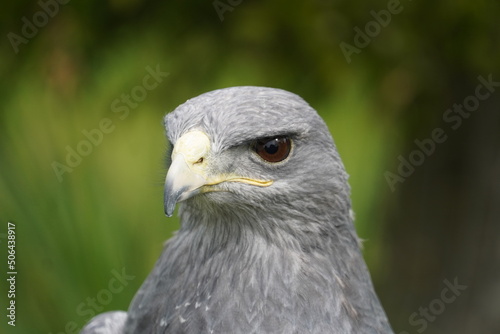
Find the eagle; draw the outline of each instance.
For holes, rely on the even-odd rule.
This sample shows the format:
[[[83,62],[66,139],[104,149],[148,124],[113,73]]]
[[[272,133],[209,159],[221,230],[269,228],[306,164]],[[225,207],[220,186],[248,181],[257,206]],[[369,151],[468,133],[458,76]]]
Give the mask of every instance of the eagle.
[[[326,124],[314,109],[299,96],[281,89],[245,86],[215,90],[190,99],[165,116],[164,122],[169,144],[169,159],[164,191],[164,208],[167,216],[172,216],[177,205],[181,228],[166,243],[155,266],[133,299],[127,312],[117,311],[101,314],[90,320],[81,333],[133,334],[137,333],[232,334],[268,333],[299,334],[309,333],[356,334],[394,333],[374,289],[369,272],[362,256],[360,242],[354,227],[347,173]]]

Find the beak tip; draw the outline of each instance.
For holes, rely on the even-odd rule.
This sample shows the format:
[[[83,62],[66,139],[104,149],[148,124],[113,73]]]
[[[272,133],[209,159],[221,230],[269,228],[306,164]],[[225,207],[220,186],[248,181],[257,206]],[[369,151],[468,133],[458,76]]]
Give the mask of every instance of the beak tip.
[[[165,215],[170,218],[171,217],[173,216],[173,211],[174,211],[173,209],[165,208]]]
[[[168,211],[166,207],[164,211],[164,212],[167,217],[171,217],[172,216],[171,212]]]
[[[174,191],[172,182],[166,182],[166,185],[164,195],[164,211],[166,216],[168,217],[172,217],[177,202],[180,194],[178,191]]]
[[[168,217],[172,217],[173,213],[175,209],[176,203],[176,201],[171,202],[167,201],[164,205],[165,215]]]

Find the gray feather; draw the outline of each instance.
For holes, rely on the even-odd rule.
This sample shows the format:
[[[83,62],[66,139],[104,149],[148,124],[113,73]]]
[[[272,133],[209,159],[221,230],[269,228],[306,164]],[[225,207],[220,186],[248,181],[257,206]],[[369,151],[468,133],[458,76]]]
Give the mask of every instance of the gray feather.
[[[95,317],[82,329],[81,334],[119,334],[123,333],[126,320],[127,316],[127,313],[123,311],[115,311],[103,313]]]

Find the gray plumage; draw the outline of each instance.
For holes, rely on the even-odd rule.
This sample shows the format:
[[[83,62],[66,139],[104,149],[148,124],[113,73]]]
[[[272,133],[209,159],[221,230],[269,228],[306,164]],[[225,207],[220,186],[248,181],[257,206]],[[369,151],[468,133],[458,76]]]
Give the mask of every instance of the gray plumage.
[[[159,260],[131,303],[123,330],[108,331],[109,334],[156,333],[245,333],[357,333],[393,333],[373,287],[370,276],[360,251],[360,243],[353,226],[348,177],[327,127],[316,111],[297,95],[278,89],[255,87],[233,87],[207,93],[187,101],[164,118],[169,142],[174,147],[180,137],[193,130],[204,131],[210,140],[210,151],[204,158],[210,162],[205,175],[238,175],[246,178],[274,181],[270,186],[257,186],[240,182],[223,182],[183,200],[178,193],[172,203],[172,190],[167,177],[165,209],[170,213],[176,201],[182,201],[179,206],[181,229],[166,243]],[[253,149],[256,139],[287,135],[293,143],[290,155],[283,161],[276,163],[265,162]],[[103,333],[84,329],[83,334]]]
[[[123,311],[116,311],[112,312],[108,312],[100,314],[91,319],[91,320],[85,327],[81,332],[81,334],[106,334],[123,333],[124,327],[127,317],[127,313]]]

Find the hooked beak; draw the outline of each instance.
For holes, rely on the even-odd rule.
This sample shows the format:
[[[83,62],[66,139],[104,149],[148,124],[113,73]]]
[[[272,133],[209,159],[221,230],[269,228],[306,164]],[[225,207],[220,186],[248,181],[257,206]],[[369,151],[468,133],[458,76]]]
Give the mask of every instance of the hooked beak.
[[[178,139],[175,145],[172,155],[172,162],[166,176],[164,196],[164,204],[165,214],[170,218],[174,211],[176,203],[186,200],[198,194],[218,190],[212,186],[225,182],[239,182],[262,187],[270,186],[273,182],[272,180],[260,180],[228,174],[213,175],[209,175],[208,170],[209,164],[211,163],[209,155],[210,151],[210,141],[208,137],[204,132],[198,130],[194,130],[185,134]]]
[[[166,177],[164,197],[165,214],[169,217],[171,217],[175,208],[176,203],[189,198],[200,192],[201,187],[207,183],[206,178],[200,174],[195,173],[189,166],[182,154],[180,154],[173,159]]]

